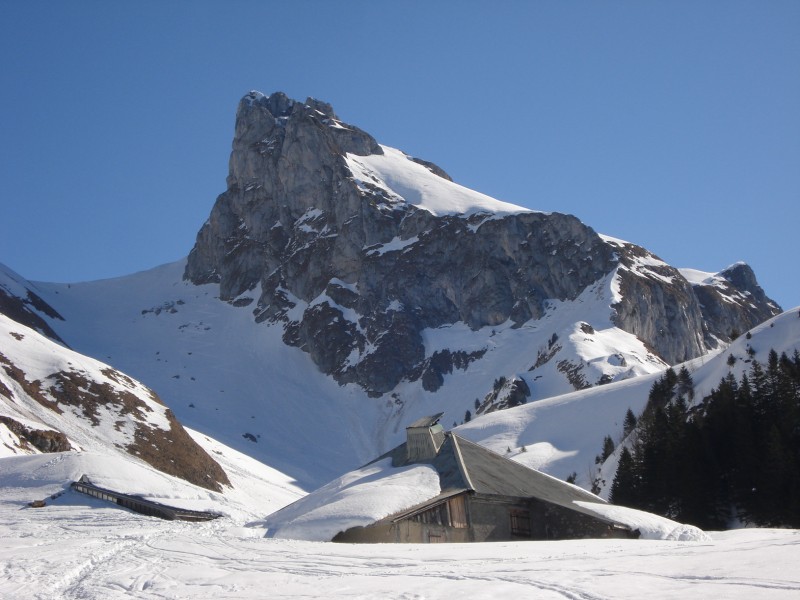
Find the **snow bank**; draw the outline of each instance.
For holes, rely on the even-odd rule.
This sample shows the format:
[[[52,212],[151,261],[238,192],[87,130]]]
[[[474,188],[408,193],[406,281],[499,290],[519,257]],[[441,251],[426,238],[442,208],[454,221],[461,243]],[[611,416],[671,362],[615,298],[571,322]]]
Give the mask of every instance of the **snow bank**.
[[[64,489],[83,475],[87,475],[92,483],[121,493],[140,495],[148,499],[159,501],[171,500],[173,505],[202,510],[212,509],[211,498],[222,496],[160,472],[133,458],[128,459],[116,454],[103,454],[92,452],[63,452],[59,453],[14,456],[0,459],[0,485],[4,488],[33,488],[39,493],[52,494]]]
[[[391,459],[388,458],[363,468],[346,474],[278,512],[266,519],[267,537],[313,541],[329,541],[338,533],[357,526],[365,526],[389,515],[433,498],[440,493],[439,478],[435,469],[427,465],[417,465],[396,469],[391,467]]]
[[[595,514],[600,517],[624,524],[641,533],[641,539],[680,541],[697,541],[704,542],[711,541],[710,536],[698,528],[690,525],[682,524],[654,514],[622,506],[576,501],[575,504],[586,510]]]
[[[71,483],[86,475],[93,484],[121,493],[139,496],[146,499],[185,509],[213,512],[227,516],[239,525],[260,518],[269,507],[281,507],[301,496],[302,492],[283,474],[193,431],[198,443],[214,450],[214,455],[229,475],[234,488],[229,488],[223,493],[213,492],[161,472],[134,458],[112,453],[74,452],[11,456],[0,458],[0,487],[6,500],[15,499],[26,502],[44,498],[68,489]],[[79,495],[78,504],[87,504],[89,500]]]

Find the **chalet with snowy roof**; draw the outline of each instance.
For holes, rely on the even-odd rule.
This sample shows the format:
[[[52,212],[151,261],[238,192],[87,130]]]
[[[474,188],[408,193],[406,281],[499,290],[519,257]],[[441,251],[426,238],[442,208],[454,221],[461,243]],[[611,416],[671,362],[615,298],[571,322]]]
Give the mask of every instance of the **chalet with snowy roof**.
[[[637,537],[634,528],[609,516],[603,507],[610,507],[604,500],[582,489],[527,467],[443,429],[439,422],[441,413],[417,421],[408,426],[406,442],[357,471],[349,473],[267,518],[268,536],[359,543],[386,543],[473,542],[515,540],[545,540],[606,537]]]
[[[393,467],[401,467],[419,463],[431,465],[438,473],[441,491],[437,496],[366,526],[353,527],[336,535],[333,542],[470,542],[516,540],[547,540],[598,537],[636,537],[628,526],[601,516],[585,504],[606,504],[602,499],[582,489],[520,464],[450,432],[445,432],[439,422],[442,413],[413,422],[407,429],[407,441],[386,455],[391,457]]]

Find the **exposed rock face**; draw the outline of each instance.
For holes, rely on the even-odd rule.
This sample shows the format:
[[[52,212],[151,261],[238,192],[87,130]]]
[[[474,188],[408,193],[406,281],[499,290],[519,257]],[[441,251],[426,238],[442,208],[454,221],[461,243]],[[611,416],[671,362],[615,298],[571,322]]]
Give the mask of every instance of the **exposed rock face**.
[[[705,325],[704,331],[706,344],[712,348],[717,346],[718,340],[727,341],[780,312],[780,307],[766,296],[763,290],[758,284],[751,268],[747,264],[739,262],[717,274],[712,283],[694,286],[694,291],[699,301]]]
[[[42,317],[46,316],[52,319],[63,320],[60,314],[43,300],[37,293],[25,285],[25,281],[14,273],[0,265],[0,314],[4,314],[10,318],[31,328],[54,340],[66,345]]]
[[[485,397],[482,403],[476,402],[476,415],[485,414],[514,407],[526,403],[531,394],[529,386],[524,379],[501,377],[495,380],[492,390]]]
[[[690,284],[678,271],[644,249],[632,244],[617,244],[620,249],[620,266],[618,272],[618,280],[622,301],[616,304],[614,322],[618,327],[635,335],[642,340],[658,355],[671,365],[702,355],[706,350],[703,339],[703,319],[699,303]]]
[[[642,248],[632,244],[611,242],[620,249],[619,287],[623,300],[614,307],[616,311],[614,321],[619,327],[636,335],[668,363],[673,364],[691,359],[732,340],[737,334],[745,331],[781,312],[780,307],[766,295],[758,284],[751,268],[744,263],[737,263],[701,283],[691,283],[677,270]]]
[[[511,321],[517,326],[544,315],[548,300],[570,300],[617,268],[620,302],[615,305],[615,324],[639,337],[670,364],[703,354],[713,333],[735,321],[742,331],[752,326],[773,308],[750,290],[757,311],[731,313],[725,305],[708,325],[713,308],[702,307],[691,285],[678,272],[635,245],[609,242],[571,215],[517,211],[501,215],[484,212],[439,215],[401,199],[378,182],[359,180],[348,165],[347,155],[365,157],[385,152],[369,134],[340,121],[329,105],[312,99],[300,104],[277,92],[269,97],[253,91],[239,103],[226,192],[220,195],[190,254],[184,278],[196,283],[219,282],[221,299],[244,305],[241,295],[261,286],[254,319],[284,324],[284,342],[306,350],[320,369],[342,383],[356,382],[376,396],[390,391],[401,381],[424,377],[425,389],[437,389],[443,375],[459,365],[440,357],[426,356],[423,330],[462,321],[474,330]],[[445,180],[450,178],[434,164],[407,157]],[[743,276],[731,286],[755,284]]]
[[[18,437],[21,448],[25,450],[29,449],[31,446],[43,453],[62,452],[72,450],[72,447],[68,440],[67,436],[60,432],[47,429],[39,429],[28,427],[16,420],[5,416],[0,416],[0,424],[5,425],[9,431]]]
[[[474,329],[512,319],[519,324],[542,315],[546,299],[570,299],[614,267],[613,251],[589,228],[570,215],[523,212],[496,219],[487,214],[437,217],[425,210],[391,199],[381,187],[365,190],[357,185],[342,155],[347,152],[360,155],[383,152],[370,136],[338,120],[330,107],[311,100],[302,105],[277,94],[267,97],[250,93],[239,106],[227,191],[220,196],[190,255],[185,277],[196,283],[220,282],[222,299],[231,300],[261,284],[261,292],[256,311],[256,320],[283,321],[286,325],[285,342],[307,350],[321,370],[336,377],[341,383],[355,382],[378,394],[391,390],[400,380],[413,376],[426,358],[421,336],[423,328],[462,321]]]

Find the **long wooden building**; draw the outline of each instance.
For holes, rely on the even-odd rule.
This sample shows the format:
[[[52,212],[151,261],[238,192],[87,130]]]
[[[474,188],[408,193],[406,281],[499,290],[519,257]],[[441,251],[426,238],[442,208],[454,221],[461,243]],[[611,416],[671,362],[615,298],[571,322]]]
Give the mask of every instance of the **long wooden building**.
[[[185,509],[151,501],[134,495],[125,494],[94,485],[85,475],[71,485],[72,489],[83,494],[118,505],[138,513],[168,520],[201,521],[213,520],[221,516],[215,513]]]

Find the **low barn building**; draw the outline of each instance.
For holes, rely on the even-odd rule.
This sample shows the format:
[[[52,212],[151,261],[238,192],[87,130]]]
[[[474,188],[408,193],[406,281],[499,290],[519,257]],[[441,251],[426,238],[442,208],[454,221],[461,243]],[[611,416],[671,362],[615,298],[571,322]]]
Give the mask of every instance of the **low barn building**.
[[[471,542],[514,540],[551,540],[576,538],[637,537],[638,533],[627,526],[604,517],[591,509],[591,505],[606,504],[602,499],[582,489],[520,464],[450,432],[445,432],[438,422],[442,414],[418,420],[407,428],[407,441],[374,462],[391,457],[393,468],[425,463],[434,468],[440,479],[440,493],[427,501],[390,515],[369,525],[353,527],[341,532],[332,539],[336,542],[384,543]]]
[[[204,511],[195,511],[167,505],[149,500],[133,495],[121,493],[94,485],[84,474],[79,480],[71,484],[71,488],[76,491],[129,509],[135,512],[168,520],[199,521],[206,521],[216,519],[222,515]]]

